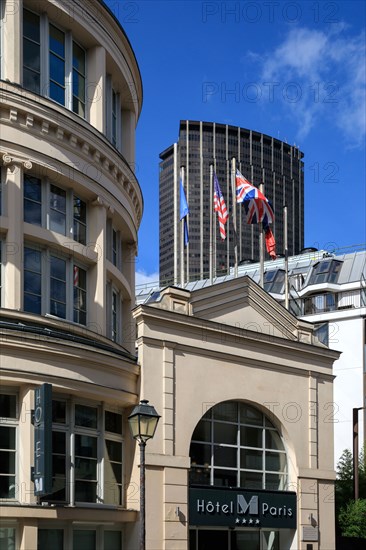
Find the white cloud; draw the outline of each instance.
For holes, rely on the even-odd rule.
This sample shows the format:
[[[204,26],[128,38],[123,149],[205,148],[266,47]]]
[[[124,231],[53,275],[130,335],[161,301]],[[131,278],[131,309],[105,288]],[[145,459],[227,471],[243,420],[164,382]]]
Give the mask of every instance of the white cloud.
[[[364,144],[366,120],[365,103],[366,99],[365,42],[365,35],[351,35],[346,25],[340,25],[328,32],[304,28],[291,29],[283,41],[275,50],[260,56],[252,52],[248,52],[249,59],[255,60],[260,67],[262,81],[276,83],[278,95],[285,101],[285,114],[296,120],[298,127],[297,140],[305,138],[317,124],[324,124],[324,119],[342,130],[342,135],[348,145],[357,146]],[[297,101],[292,101],[291,93],[296,92],[296,88],[299,92]],[[288,94],[283,93],[287,88]],[[288,83],[293,83],[292,88]]]
[[[140,290],[143,284],[147,287],[154,286],[158,287],[159,285],[159,273],[155,272],[150,274],[146,273],[144,270],[138,271],[140,270],[136,271],[136,281],[135,286],[140,288]]]

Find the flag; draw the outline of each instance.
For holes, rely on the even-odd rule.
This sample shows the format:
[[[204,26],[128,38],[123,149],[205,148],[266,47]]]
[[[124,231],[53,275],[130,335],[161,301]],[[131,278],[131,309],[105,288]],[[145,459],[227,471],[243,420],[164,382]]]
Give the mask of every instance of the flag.
[[[276,260],[277,256],[276,255],[276,242],[272,231],[270,227],[266,221],[264,221],[263,224],[263,228],[265,235],[265,242],[267,251],[270,256],[271,256],[272,260]]]
[[[226,237],[226,230],[225,225],[228,218],[228,214],[226,205],[219,184],[217,177],[215,173],[213,173],[214,185],[214,211],[218,213],[219,226],[220,230],[220,236],[224,241]]]
[[[74,264],[73,271],[73,283],[74,287],[77,287],[79,284],[79,267],[75,265]]]
[[[185,247],[188,244],[189,240],[188,229],[187,220],[187,216],[189,213],[189,209],[184,190],[182,180],[180,180],[180,220],[185,222],[184,223],[184,243]]]
[[[254,186],[237,170],[236,173],[236,203],[244,203],[244,207],[246,214],[246,223],[251,224],[263,222],[265,219],[267,223],[272,223],[274,219],[274,214],[270,203],[260,190]]]

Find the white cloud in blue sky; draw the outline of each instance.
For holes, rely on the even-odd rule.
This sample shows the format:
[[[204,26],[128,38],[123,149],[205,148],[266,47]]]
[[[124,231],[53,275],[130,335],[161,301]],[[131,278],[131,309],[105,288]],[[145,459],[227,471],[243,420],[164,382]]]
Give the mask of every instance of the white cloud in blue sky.
[[[297,139],[302,140],[326,117],[329,122],[341,130],[343,138],[348,146],[360,146],[364,143],[366,120],[365,105],[366,97],[365,90],[366,84],[365,61],[365,34],[351,35],[347,30],[346,25],[339,25],[327,31],[304,28],[292,28],[275,49],[258,55],[254,52],[249,52],[248,57],[258,64],[261,79],[279,86],[289,93],[281,96],[286,105],[286,112],[297,121]]]

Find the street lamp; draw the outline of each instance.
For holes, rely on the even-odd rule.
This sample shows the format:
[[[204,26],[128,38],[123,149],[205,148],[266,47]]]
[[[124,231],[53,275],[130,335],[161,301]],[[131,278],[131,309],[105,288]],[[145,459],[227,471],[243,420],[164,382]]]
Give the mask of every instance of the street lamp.
[[[130,428],[132,436],[138,443],[140,447],[140,550],[145,550],[145,450],[146,442],[154,436],[158,422],[160,417],[153,406],[148,405],[148,400],[141,400],[139,405],[136,406],[128,418]]]
[[[353,408],[353,467],[354,497],[355,501],[359,499],[359,462],[358,455],[359,451],[358,438],[358,412],[365,409],[366,407],[360,407],[358,408]]]

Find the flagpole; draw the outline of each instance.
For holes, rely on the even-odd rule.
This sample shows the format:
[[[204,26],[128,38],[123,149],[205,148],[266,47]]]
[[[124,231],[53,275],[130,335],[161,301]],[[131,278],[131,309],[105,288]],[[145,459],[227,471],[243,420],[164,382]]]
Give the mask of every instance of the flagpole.
[[[181,259],[180,272],[181,270],[180,278],[180,282],[182,289],[184,285],[184,220],[181,221],[180,242],[180,253]],[[181,167],[180,174],[182,185],[184,190],[184,167]]]
[[[289,287],[288,264],[288,238],[287,215],[287,205],[284,205],[283,210],[283,215],[284,237],[284,245],[285,267],[285,307],[288,311],[289,307]]]
[[[213,248],[212,252],[213,270],[213,274],[214,278],[217,278],[217,243],[216,238],[217,216],[215,212],[213,215],[212,233],[213,243],[212,248]],[[213,172],[217,173],[217,168],[216,159],[214,156],[213,161]],[[215,153],[215,148],[214,150],[214,155]]]
[[[173,155],[174,163],[174,181],[173,185],[174,201],[174,259],[174,285],[178,285],[178,267],[179,233],[178,226],[179,228],[178,217],[178,170],[177,147],[177,143],[174,143],[174,157]]]
[[[211,163],[210,168],[210,229],[209,252],[209,276],[212,285],[213,283],[213,218],[214,214],[213,209],[213,166]]]
[[[263,289],[264,285],[264,244],[263,225],[261,222],[259,225],[259,245],[260,267],[260,277],[259,284]],[[264,195],[264,184],[260,182],[259,188],[261,193]]]
[[[236,183],[235,177],[236,173],[236,160],[234,156],[232,159],[232,198],[233,218],[234,236],[233,234],[234,242],[234,277],[237,278],[238,276],[238,260],[237,239],[237,232],[236,199],[236,187],[235,183]]]

